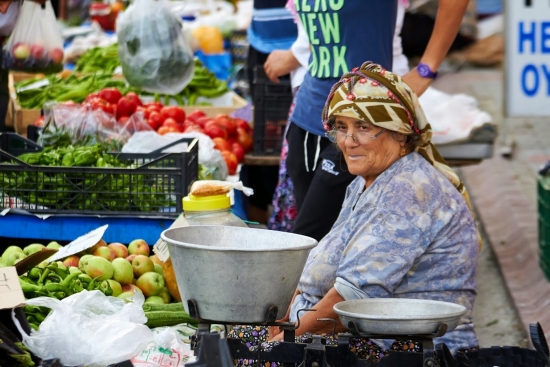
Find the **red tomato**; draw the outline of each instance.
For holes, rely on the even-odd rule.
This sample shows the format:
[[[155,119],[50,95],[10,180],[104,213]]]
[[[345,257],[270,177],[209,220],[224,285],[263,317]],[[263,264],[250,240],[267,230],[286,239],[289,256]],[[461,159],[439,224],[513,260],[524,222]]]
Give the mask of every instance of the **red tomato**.
[[[138,106],[143,106],[143,104],[141,100],[137,94],[133,92],[130,92],[126,94],[125,98],[126,98],[132,101]]]
[[[157,131],[158,134],[163,135],[169,132],[170,132],[170,128],[169,127],[161,126]]]
[[[124,117],[124,116],[129,117],[135,112],[137,108],[137,104],[132,100],[127,98],[128,97],[122,97],[117,104],[117,118]]]
[[[149,122],[149,125],[153,126],[154,125],[158,127],[162,126],[164,120],[159,112],[151,112],[148,120],[152,122]]]
[[[84,103],[89,102],[97,98],[102,98],[98,95],[100,94],[96,92],[96,93],[89,94],[84,101]]]
[[[199,126],[194,124],[190,124],[186,126],[183,132],[185,133],[188,132],[197,132],[204,133],[203,129]]]
[[[124,117],[120,117],[117,121],[119,125],[125,126],[129,120],[130,118],[126,116],[122,116]]]
[[[220,128],[222,128],[226,130],[229,136],[233,136],[236,135],[237,124],[235,122],[232,118],[227,115],[223,114],[219,114],[221,115],[216,116],[215,120]]]
[[[174,106],[167,106],[162,108],[161,113],[161,114],[165,119],[170,118],[171,118],[178,122],[178,123],[183,124],[185,120],[186,116],[185,111],[182,109],[178,107]]]
[[[149,113],[156,112],[160,113],[160,112],[162,108],[156,105],[152,105],[148,106],[144,106]]]
[[[253,142],[252,138],[249,135],[244,129],[238,128],[237,129],[237,142],[241,145],[245,152],[246,153],[250,152],[252,150]]]
[[[212,139],[215,145],[214,148],[221,151],[228,150],[230,150],[230,146],[226,140],[222,138],[218,137],[216,137]]]
[[[176,130],[180,131],[180,126],[177,121],[172,118],[166,118],[162,124],[163,127],[167,127],[176,129]]]
[[[140,112],[139,111],[143,112],[144,118],[147,119],[151,116],[150,115],[151,111],[150,111],[146,108],[142,106],[138,106],[136,110],[136,112]]]
[[[212,139],[218,137],[225,139],[227,138],[227,132],[222,129],[216,126],[212,125],[208,126],[204,126],[204,133],[212,138]]]
[[[149,109],[151,108],[158,109],[159,111],[164,107],[162,103],[158,102],[150,102],[145,104],[144,103],[144,108],[145,107]]]
[[[250,126],[248,122],[242,119],[237,118],[235,121],[238,129],[239,128],[243,129],[247,132],[249,132],[251,130]]]
[[[210,117],[205,116],[201,117],[200,117],[194,122],[202,128],[204,128],[207,123],[213,121]]]
[[[114,111],[113,106],[106,101],[102,99],[98,98],[95,99],[89,102],[93,110],[98,110],[100,109],[109,114],[114,114]]]
[[[233,143],[231,146],[231,150],[235,155],[237,158],[239,163],[241,163],[244,159],[245,152],[244,151],[243,147],[238,143]]]
[[[230,151],[226,150],[225,151],[221,151],[221,154],[227,164],[228,170],[229,175],[235,175],[238,165],[238,160],[235,154]]]
[[[150,118],[147,120],[147,124],[154,130],[156,130],[161,126],[157,124],[156,121],[155,121]]]
[[[120,99],[122,98],[122,94],[118,89],[114,88],[105,88],[98,93],[101,98],[105,100],[111,104],[117,104]]]
[[[206,116],[204,112],[200,110],[196,110],[192,112],[186,117],[190,120],[196,122],[199,118],[204,117]]]

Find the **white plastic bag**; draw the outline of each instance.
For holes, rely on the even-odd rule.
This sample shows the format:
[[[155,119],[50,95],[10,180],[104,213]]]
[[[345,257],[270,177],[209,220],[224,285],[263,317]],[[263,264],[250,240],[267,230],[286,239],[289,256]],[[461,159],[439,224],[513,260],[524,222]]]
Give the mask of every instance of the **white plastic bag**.
[[[125,78],[132,85],[153,93],[162,93],[174,95],[180,93],[192,79],[194,70],[194,58],[183,34],[181,22],[170,11],[165,5],[160,2],[151,0],[136,0],[125,12],[118,17],[116,25],[120,60]]]
[[[158,149],[171,143],[183,138],[199,138],[199,163],[211,169],[212,178],[218,180],[225,180],[227,176],[228,172],[227,164],[219,151],[214,148],[214,143],[210,137],[202,133],[197,132],[179,133],[169,133],[164,135],[160,135],[155,132],[149,131],[145,132],[138,132],[134,134],[122,148],[122,153],[148,153]],[[165,153],[174,153],[181,152],[187,149],[187,144],[183,143],[172,146],[162,151]]]
[[[143,351],[131,360],[134,367],[151,367],[155,366],[170,367],[183,367],[185,363],[192,362],[196,360],[191,349],[189,344],[184,343],[173,328],[169,327],[160,327],[152,330],[154,334],[154,341],[151,341]]]
[[[46,1],[44,5],[31,1],[23,1],[20,10],[15,27],[3,49],[2,60],[2,68],[12,70],[17,70],[35,73],[54,73],[63,70],[63,41],[53,8],[50,1]]]
[[[40,297],[27,300],[26,305],[50,307],[52,311],[40,325],[39,330],[32,332],[30,336],[25,334],[16,318],[12,317],[16,325],[23,336],[23,343],[36,355],[43,360],[58,358],[65,366],[75,366],[102,367],[130,359],[139,354],[154,338],[153,332],[144,324],[147,320],[142,307],[144,300],[143,296],[140,292],[136,292],[132,302],[126,303],[122,299],[105,296],[101,291],[82,291],[60,301],[49,297]]]

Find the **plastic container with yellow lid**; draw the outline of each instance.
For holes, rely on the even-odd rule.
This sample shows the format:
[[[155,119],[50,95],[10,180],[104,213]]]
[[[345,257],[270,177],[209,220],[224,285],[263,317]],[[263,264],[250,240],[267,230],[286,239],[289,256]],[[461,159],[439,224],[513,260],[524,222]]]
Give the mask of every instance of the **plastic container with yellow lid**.
[[[182,204],[184,212],[184,216],[189,225],[219,225],[243,227],[247,227],[246,223],[230,211],[231,206],[230,197],[226,194],[220,194],[222,195],[202,196],[200,197],[192,195],[187,196],[183,198]]]

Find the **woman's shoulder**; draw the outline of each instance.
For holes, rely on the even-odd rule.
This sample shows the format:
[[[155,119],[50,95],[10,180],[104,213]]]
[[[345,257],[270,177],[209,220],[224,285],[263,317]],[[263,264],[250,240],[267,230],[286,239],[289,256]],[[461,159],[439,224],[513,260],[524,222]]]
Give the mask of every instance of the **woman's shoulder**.
[[[399,160],[391,175],[385,183],[379,194],[380,199],[378,203],[388,208],[394,208],[399,211],[411,211],[411,208],[415,208],[421,212],[427,214],[431,213],[444,207],[449,214],[454,214],[462,211],[467,208],[466,203],[458,191],[450,181],[446,178],[418,153],[414,152]]]

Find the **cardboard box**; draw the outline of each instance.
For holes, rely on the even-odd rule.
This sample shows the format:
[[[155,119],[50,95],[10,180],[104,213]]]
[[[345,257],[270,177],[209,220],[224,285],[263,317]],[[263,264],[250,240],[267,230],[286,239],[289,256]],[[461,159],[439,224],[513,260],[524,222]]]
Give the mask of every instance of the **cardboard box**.
[[[10,101],[8,106],[8,110],[6,118],[7,126],[11,127],[19,134],[26,137],[27,133],[27,126],[32,125],[41,115],[41,110],[25,109],[20,106],[18,102],[17,95],[14,84],[20,81],[37,77],[38,75],[17,72],[13,72],[9,74],[8,88],[9,86]]]

